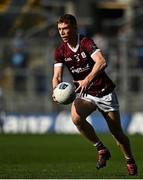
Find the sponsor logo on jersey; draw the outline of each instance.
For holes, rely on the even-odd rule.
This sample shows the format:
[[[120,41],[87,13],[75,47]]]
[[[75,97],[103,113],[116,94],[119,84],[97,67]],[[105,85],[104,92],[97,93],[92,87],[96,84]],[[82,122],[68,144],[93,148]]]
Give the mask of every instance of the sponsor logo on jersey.
[[[76,68],[76,69],[72,66],[70,69],[72,73],[78,73],[86,71],[89,69],[89,64],[86,65],[86,66],[82,68],[80,67],[81,68]]]

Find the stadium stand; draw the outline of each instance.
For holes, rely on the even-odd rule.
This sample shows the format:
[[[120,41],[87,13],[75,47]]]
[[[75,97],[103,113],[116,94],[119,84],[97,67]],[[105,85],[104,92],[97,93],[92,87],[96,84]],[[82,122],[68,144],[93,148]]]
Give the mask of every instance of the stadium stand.
[[[57,17],[68,9],[67,1],[52,1],[24,0],[1,0],[0,3],[0,65],[1,72],[0,77],[0,86],[4,91],[4,95],[8,112],[21,112],[25,113],[30,112],[49,112],[61,110],[69,108],[70,107],[58,107],[52,102],[51,95],[51,88],[50,84],[51,80],[53,60],[53,52],[59,40],[55,26],[55,22]],[[110,67],[108,70],[115,82],[118,82],[117,92],[118,91],[122,111],[127,112],[141,111],[143,106],[142,96],[143,89],[142,70],[140,65],[136,66],[137,59],[140,58],[137,53],[141,54],[141,50],[138,51],[139,40],[141,36],[140,35],[136,41],[135,39],[136,35],[135,32],[139,32],[139,29],[134,29],[138,27],[142,28],[142,23],[139,23],[143,20],[142,12],[139,5],[136,3],[133,9],[133,14],[138,14],[137,15],[137,22],[135,15],[131,22],[134,24],[131,36],[126,39],[122,35],[122,39],[117,34],[113,37],[108,36],[108,34],[104,34],[106,37],[108,42],[109,58]],[[25,74],[26,72],[28,78],[26,85],[26,90],[24,94],[20,92],[18,94],[14,89],[14,73],[16,73],[9,65],[9,58],[12,43],[18,30],[22,31],[24,40],[26,44],[26,50],[28,51],[29,57],[28,67],[26,71],[17,71],[17,73]],[[95,19],[94,12],[91,13],[92,20],[88,21],[90,18],[85,18],[81,11],[77,12],[76,9],[79,9],[78,4],[82,5],[80,1],[75,5],[75,10],[83,25],[85,21],[86,26],[88,22],[92,23],[86,27],[86,31],[93,37],[95,27],[93,23]],[[114,20],[103,21],[106,28],[108,23],[108,25],[112,24],[111,28],[121,22],[123,29],[126,27],[122,22],[122,18]],[[84,4],[88,4],[94,7],[92,3],[84,1]],[[130,67],[131,63],[133,67]]]

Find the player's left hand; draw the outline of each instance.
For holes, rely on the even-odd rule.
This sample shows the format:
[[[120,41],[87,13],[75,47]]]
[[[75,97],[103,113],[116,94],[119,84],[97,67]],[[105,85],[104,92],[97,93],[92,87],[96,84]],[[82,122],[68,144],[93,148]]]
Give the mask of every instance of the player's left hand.
[[[75,92],[78,92],[80,89],[80,91],[79,95],[80,97],[85,95],[88,93],[86,91],[88,87],[89,83],[85,78],[84,80],[74,81],[73,81],[76,85],[76,82],[79,86],[76,88]]]

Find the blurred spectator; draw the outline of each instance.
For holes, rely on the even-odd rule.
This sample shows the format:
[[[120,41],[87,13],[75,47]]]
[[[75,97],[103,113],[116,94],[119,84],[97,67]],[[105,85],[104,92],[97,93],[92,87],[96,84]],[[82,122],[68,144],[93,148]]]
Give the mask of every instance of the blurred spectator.
[[[134,36],[133,35],[132,28],[131,30],[130,26],[126,25],[124,27],[123,25],[120,29],[119,27],[118,36],[119,41],[124,42],[125,42],[129,41],[130,37]]]
[[[48,88],[48,81],[47,76],[45,70],[45,69],[42,65],[40,68],[40,66],[36,68],[35,68],[34,72],[35,82],[35,89],[37,94],[39,95],[43,95],[47,94]]]
[[[97,34],[96,32],[93,36],[93,39],[96,44],[98,47],[99,48],[101,49],[103,53],[107,60],[108,60],[108,43],[107,39],[105,35],[99,32]]]
[[[138,47],[137,51],[138,63],[138,67],[143,69],[143,45],[139,47]]]
[[[12,43],[11,53],[10,58],[10,65],[13,69],[15,74],[14,77],[14,88],[15,90],[20,92],[24,92],[26,91],[27,75],[28,59],[28,54],[27,50],[25,46],[24,40],[22,34],[21,30],[20,32],[17,32],[15,37]]]
[[[136,36],[136,42],[137,40],[136,45],[136,54],[138,62],[137,64],[137,68],[139,68],[143,69],[143,40],[142,42],[143,37],[143,33],[138,33],[138,36]]]
[[[126,59],[127,57],[126,61],[128,70],[130,69],[134,70],[139,68],[140,67],[139,62],[139,55],[143,54],[137,50],[141,50],[138,48],[136,50],[136,44],[138,44],[137,36],[134,33],[130,27],[130,26],[127,25],[120,28],[118,34],[119,45],[119,49],[127,48],[126,49],[126,56],[128,57],[121,56],[122,53],[119,54],[120,58],[121,57],[123,61],[125,57]],[[140,79],[138,75],[134,74],[135,75],[129,76],[129,84],[128,86],[130,90],[134,92],[138,92],[140,88]],[[121,59],[118,60],[120,61],[119,63],[121,66]]]
[[[86,26],[81,24],[80,26],[79,24],[79,34],[86,35],[84,36],[88,35]]]

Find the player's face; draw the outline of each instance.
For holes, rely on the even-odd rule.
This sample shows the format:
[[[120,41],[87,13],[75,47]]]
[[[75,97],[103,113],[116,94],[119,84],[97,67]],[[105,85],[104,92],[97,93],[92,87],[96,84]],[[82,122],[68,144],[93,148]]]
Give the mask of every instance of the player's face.
[[[68,42],[72,41],[74,36],[76,33],[75,28],[71,27],[69,24],[63,23],[59,23],[58,26],[58,30],[61,37],[64,42]]]

